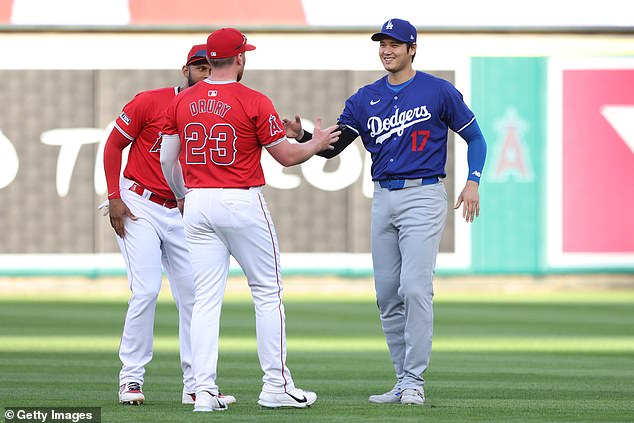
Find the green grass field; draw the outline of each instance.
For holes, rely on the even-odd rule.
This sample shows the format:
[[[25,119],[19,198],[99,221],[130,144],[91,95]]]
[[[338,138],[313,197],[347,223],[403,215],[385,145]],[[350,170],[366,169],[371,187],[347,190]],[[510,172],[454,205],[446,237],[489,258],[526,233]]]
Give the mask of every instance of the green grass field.
[[[288,363],[298,386],[318,392],[318,402],[308,410],[261,410],[256,403],[261,385],[261,373],[256,355],[253,307],[249,297],[227,296],[223,312],[218,382],[224,392],[234,394],[239,401],[226,412],[194,414],[191,406],[180,405],[181,380],[179,372],[176,314],[172,301],[164,298],[158,303],[154,359],[147,369],[144,390],[147,402],[142,406],[124,406],[117,404],[118,342],[127,300],[54,296],[46,298],[0,296],[0,407],[102,407],[102,422],[262,421],[279,422],[383,422],[387,421],[476,422],[634,422],[634,291],[591,294],[443,294],[435,298],[436,324],[431,367],[425,376],[427,401],[424,407],[368,404],[367,396],[389,390],[395,381],[373,298],[364,296],[303,295],[286,297],[288,349]]]

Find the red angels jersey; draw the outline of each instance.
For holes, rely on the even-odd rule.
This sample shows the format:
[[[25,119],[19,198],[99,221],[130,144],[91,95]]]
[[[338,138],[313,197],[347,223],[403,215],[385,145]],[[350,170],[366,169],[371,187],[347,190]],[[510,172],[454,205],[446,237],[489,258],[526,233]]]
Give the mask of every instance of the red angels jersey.
[[[161,133],[165,111],[169,104],[178,95],[178,86],[145,91],[138,94],[124,107],[122,112],[115,122],[115,127],[127,138],[132,141],[123,177],[136,181],[145,188],[164,198],[171,199],[175,198],[173,193],[164,178],[160,163],[160,153]]]
[[[283,141],[286,137],[283,124],[268,97],[236,81],[213,81],[205,79],[182,93],[170,104],[166,112],[163,135],[178,135],[181,141],[182,148],[180,157],[185,184],[189,188],[241,188],[264,185],[265,180],[260,161],[263,146],[271,146]]]

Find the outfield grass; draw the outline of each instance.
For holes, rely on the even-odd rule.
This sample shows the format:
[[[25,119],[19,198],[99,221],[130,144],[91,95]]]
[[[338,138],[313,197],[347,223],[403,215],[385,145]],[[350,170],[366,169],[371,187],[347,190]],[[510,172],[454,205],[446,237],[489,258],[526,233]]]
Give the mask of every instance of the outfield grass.
[[[634,292],[597,294],[515,295],[488,294],[439,296],[436,300],[436,323],[431,368],[426,374],[427,401],[424,407],[368,404],[367,396],[389,390],[394,382],[393,372],[382,334],[374,300],[370,297],[301,296],[287,298],[288,363],[298,386],[318,392],[319,400],[309,410],[265,410],[256,404],[262,382],[256,351],[253,307],[249,297],[231,297],[224,303],[218,381],[223,391],[237,396],[238,403],[223,413],[193,414],[190,406],[179,405],[181,391],[175,309],[171,301],[162,300],[158,303],[154,359],[147,369],[145,385],[146,404],[139,407],[117,404],[118,344],[126,303],[125,299],[29,298],[0,298],[0,406],[101,407],[103,422],[257,421],[284,422],[383,422],[387,421],[486,422],[634,422]]]

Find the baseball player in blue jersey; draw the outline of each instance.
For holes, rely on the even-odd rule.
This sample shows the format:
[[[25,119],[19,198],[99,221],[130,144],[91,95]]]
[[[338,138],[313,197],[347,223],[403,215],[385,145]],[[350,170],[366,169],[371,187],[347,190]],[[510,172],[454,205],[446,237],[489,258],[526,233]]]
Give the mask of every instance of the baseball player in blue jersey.
[[[431,353],[433,326],[433,276],[439,246],[447,215],[447,194],[442,180],[445,176],[448,128],[457,133],[468,143],[469,175],[464,188],[458,197],[455,208],[463,207],[462,216],[470,223],[479,215],[479,183],[486,155],[486,144],[473,113],[464,102],[462,96],[451,83],[426,73],[414,70],[412,64],[416,51],[417,33],[415,27],[405,20],[390,18],[371,39],[379,42],[379,56],[387,73],[385,77],[360,89],[347,100],[339,121],[342,133],[334,149],[318,154],[324,157],[334,157],[359,136],[372,158],[371,175],[375,185],[372,208],[371,243],[376,294],[383,329],[397,378],[394,388],[383,394],[369,396],[369,402],[377,403],[423,404],[425,400],[423,374],[428,367]],[[285,120],[286,125],[301,143],[312,136],[301,129],[297,115],[294,121]]]

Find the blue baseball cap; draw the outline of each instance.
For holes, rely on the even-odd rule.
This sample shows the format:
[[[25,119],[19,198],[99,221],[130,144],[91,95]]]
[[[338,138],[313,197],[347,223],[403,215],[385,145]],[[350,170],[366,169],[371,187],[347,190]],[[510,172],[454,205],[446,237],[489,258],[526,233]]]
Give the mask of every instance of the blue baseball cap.
[[[404,43],[416,43],[417,35],[416,29],[410,22],[400,19],[394,18],[387,21],[382,27],[382,31],[372,35],[371,39],[374,41],[380,41],[387,37],[391,38]]]

